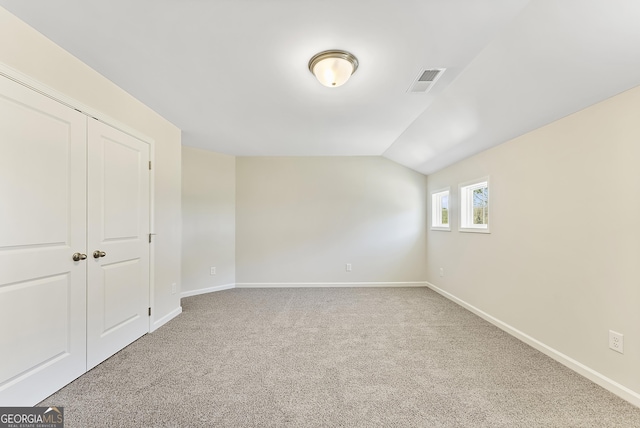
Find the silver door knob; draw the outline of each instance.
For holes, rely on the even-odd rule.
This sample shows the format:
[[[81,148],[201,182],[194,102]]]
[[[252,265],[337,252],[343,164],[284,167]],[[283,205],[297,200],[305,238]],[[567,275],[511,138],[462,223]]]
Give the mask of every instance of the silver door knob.
[[[88,255],[77,252],[72,255],[72,257],[73,261],[77,261],[84,260],[88,257],[86,256]]]
[[[93,252],[93,257],[97,259],[106,256],[106,252],[98,250],[97,250]]]

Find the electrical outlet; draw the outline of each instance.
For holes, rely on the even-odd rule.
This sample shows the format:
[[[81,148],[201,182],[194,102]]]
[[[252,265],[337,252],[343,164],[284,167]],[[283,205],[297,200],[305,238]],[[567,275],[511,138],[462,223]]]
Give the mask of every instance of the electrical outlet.
[[[216,267],[211,267],[210,270],[210,275],[216,275]]]
[[[444,277],[444,268],[440,268],[439,271],[439,273],[440,277]]]
[[[624,353],[624,335],[611,330],[609,330],[609,348],[615,351],[620,353]]]
[[[345,266],[347,272],[351,272],[352,270],[352,265],[349,263],[348,262]]]
[[[171,292],[172,294],[176,294],[177,292],[177,285],[176,283],[172,283],[171,288]]]

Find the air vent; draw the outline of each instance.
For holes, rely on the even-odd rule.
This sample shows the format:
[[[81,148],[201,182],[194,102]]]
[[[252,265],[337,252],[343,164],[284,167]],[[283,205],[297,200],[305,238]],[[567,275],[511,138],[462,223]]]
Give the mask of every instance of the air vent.
[[[428,92],[432,88],[435,83],[441,76],[444,73],[445,69],[430,69],[422,70],[419,74],[417,78],[408,90],[407,92],[422,93]]]

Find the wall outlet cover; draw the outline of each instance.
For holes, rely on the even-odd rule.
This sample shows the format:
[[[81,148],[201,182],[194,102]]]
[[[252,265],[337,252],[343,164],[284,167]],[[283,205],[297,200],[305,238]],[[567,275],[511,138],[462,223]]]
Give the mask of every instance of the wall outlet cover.
[[[624,335],[611,330],[609,330],[609,348],[615,351],[620,353],[624,353]]]

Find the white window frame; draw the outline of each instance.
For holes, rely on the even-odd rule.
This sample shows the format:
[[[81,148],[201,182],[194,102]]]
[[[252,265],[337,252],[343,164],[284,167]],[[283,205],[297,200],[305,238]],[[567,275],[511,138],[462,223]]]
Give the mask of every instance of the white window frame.
[[[491,214],[490,207],[491,192],[490,191],[490,181],[488,176],[474,180],[459,184],[460,205],[459,222],[459,229],[461,232],[484,233],[490,233]],[[473,191],[485,187],[488,189],[487,206],[488,215],[487,224],[473,224]]]
[[[451,231],[451,224],[452,220],[451,211],[451,205],[452,199],[450,190],[450,186],[433,192],[431,194],[431,230],[447,231]],[[442,197],[446,195],[448,198],[448,224],[442,224]]]

